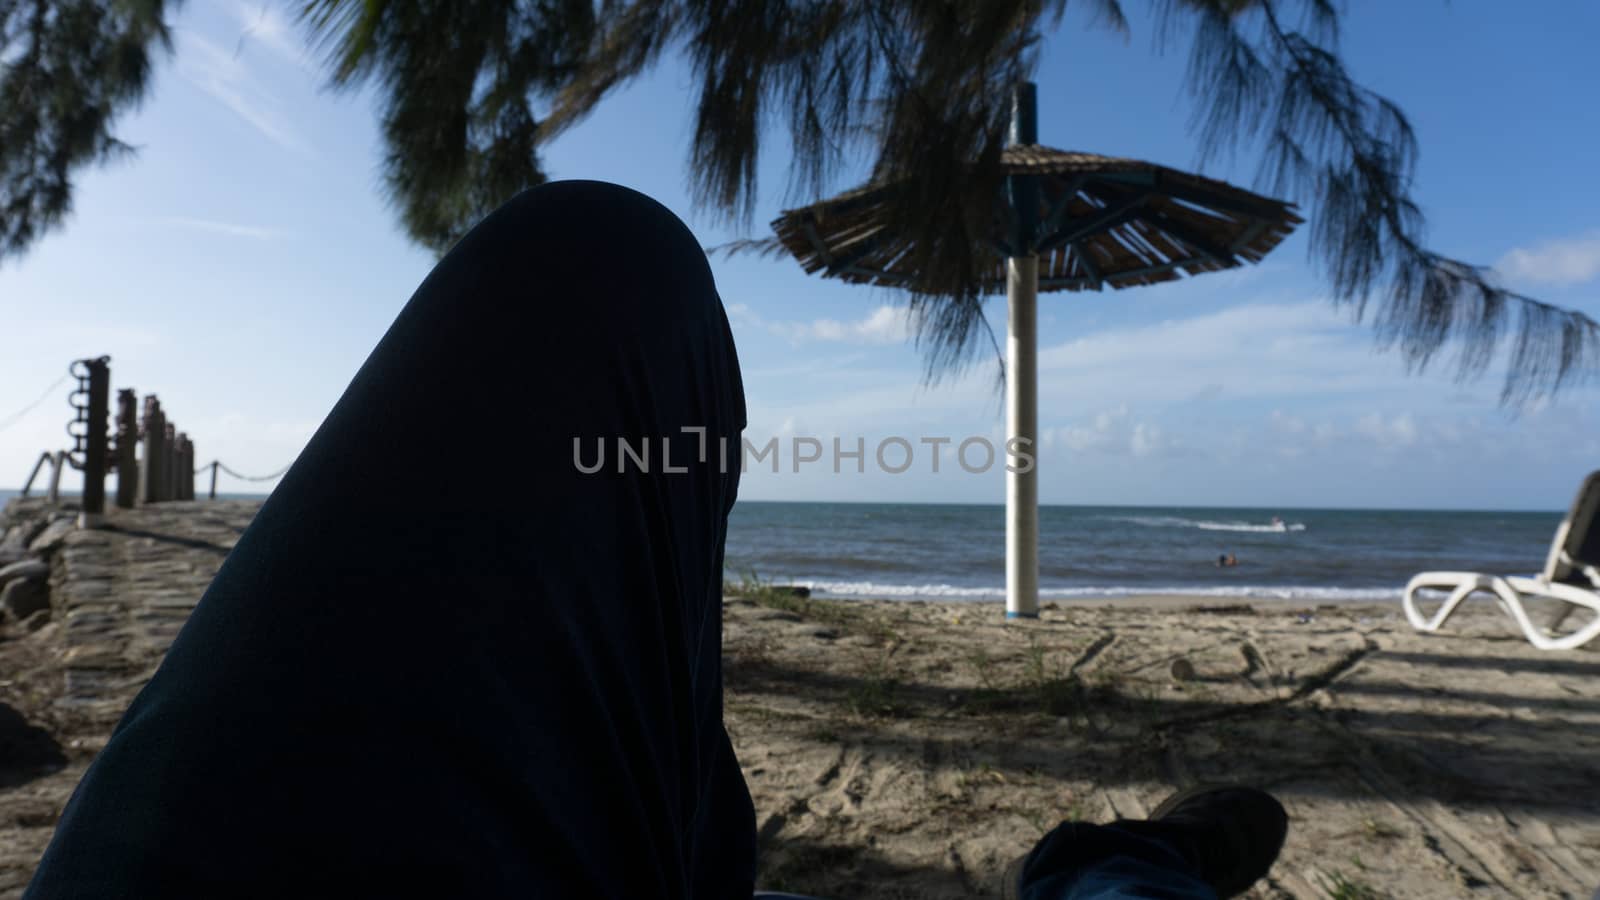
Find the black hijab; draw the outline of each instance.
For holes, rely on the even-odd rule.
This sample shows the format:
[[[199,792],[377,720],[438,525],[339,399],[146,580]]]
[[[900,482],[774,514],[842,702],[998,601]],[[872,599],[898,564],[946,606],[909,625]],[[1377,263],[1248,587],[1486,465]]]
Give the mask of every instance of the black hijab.
[[[529,190],[487,218],[441,261],[411,299],[224,564],[152,681],[136,699],[77,790],[25,897],[32,899],[90,897],[440,897],[749,898],[754,872],[753,810],[722,723],[720,583],[727,514],[735,498],[744,401],[734,346],[703,250],[670,211],[635,191],[596,182],[560,182]],[[619,464],[618,438],[634,451]],[[649,471],[633,461],[646,445]]]

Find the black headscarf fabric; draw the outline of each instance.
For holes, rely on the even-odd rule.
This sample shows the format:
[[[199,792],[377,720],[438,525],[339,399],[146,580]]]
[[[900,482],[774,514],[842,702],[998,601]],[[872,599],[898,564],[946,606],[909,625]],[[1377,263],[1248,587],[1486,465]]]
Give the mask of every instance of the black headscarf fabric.
[[[750,898],[754,865],[753,808],[722,724],[720,586],[727,514],[735,498],[745,403],[732,338],[704,253],[685,226],[661,205],[624,187],[562,181],[528,191],[490,216],[441,261],[412,298],[228,558],[154,678],[135,701],[74,795],[26,898],[435,897]]]

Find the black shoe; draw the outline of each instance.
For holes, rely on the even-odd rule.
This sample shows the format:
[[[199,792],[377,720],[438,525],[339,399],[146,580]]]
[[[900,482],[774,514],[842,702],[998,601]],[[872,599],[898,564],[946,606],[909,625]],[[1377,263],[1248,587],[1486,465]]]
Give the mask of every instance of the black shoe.
[[[1210,785],[1182,790],[1163,801],[1149,817],[1150,834],[1170,840],[1221,898],[1237,896],[1267,874],[1279,854],[1287,834],[1288,816],[1281,804],[1267,792],[1248,787]]]
[[[1277,857],[1287,833],[1288,817],[1282,806],[1270,795],[1254,788],[1210,785],[1193,787],[1174,794],[1161,803],[1147,820],[1119,820],[1118,826],[1172,844],[1222,900],[1241,894],[1267,873]],[[1003,875],[1002,896],[1006,900],[1020,898],[1020,881],[1027,854],[1012,861]]]

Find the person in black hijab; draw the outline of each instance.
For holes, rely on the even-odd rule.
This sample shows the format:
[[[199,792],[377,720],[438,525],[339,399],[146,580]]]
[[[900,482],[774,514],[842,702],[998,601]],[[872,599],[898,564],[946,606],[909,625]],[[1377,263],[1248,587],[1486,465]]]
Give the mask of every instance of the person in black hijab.
[[[641,194],[609,184],[573,181],[535,187],[492,214],[442,260],[411,299],[227,559],[151,681],[134,701],[71,799],[24,900],[337,897],[574,898],[601,900],[751,900],[755,880],[755,811],[722,722],[721,587],[727,517],[736,497],[746,410],[734,344],[703,250],[673,213]],[[1266,871],[1283,840],[1282,808],[1260,792],[1209,789],[1175,796],[1150,822],[1062,823],[1006,873],[1005,894],[1029,899],[1232,896]]]
[[[657,202],[620,186],[564,181],[526,191],[468,233],[421,285],[230,555],[152,680],[137,698],[75,792],[26,898],[435,897],[750,898],[754,879],[754,811],[722,722],[721,585],[726,516],[735,499],[745,402],[732,338],[704,253],[685,225]],[[588,473],[602,446],[606,465]]]

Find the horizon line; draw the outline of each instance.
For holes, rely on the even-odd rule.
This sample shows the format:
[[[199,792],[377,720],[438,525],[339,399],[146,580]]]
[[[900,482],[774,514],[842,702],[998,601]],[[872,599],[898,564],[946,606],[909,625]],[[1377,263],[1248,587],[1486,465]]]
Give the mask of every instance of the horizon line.
[[[1395,506],[1389,507],[1363,506],[1297,506],[1291,505],[1269,506],[1183,503],[1172,504],[1126,503],[1040,502],[1039,508],[1201,509],[1218,510],[1250,510],[1294,512],[1418,512],[1550,514],[1565,515],[1566,509]],[[808,504],[906,506],[964,506],[1004,509],[1005,503],[950,500],[891,500],[777,499],[739,498],[738,503],[755,503],[803,505]],[[241,499],[266,498],[271,493],[221,492],[219,498]],[[0,494],[20,494],[20,488],[0,488]],[[79,497],[82,493],[62,491],[62,497]],[[208,498],[196,498],[195,503]]]

